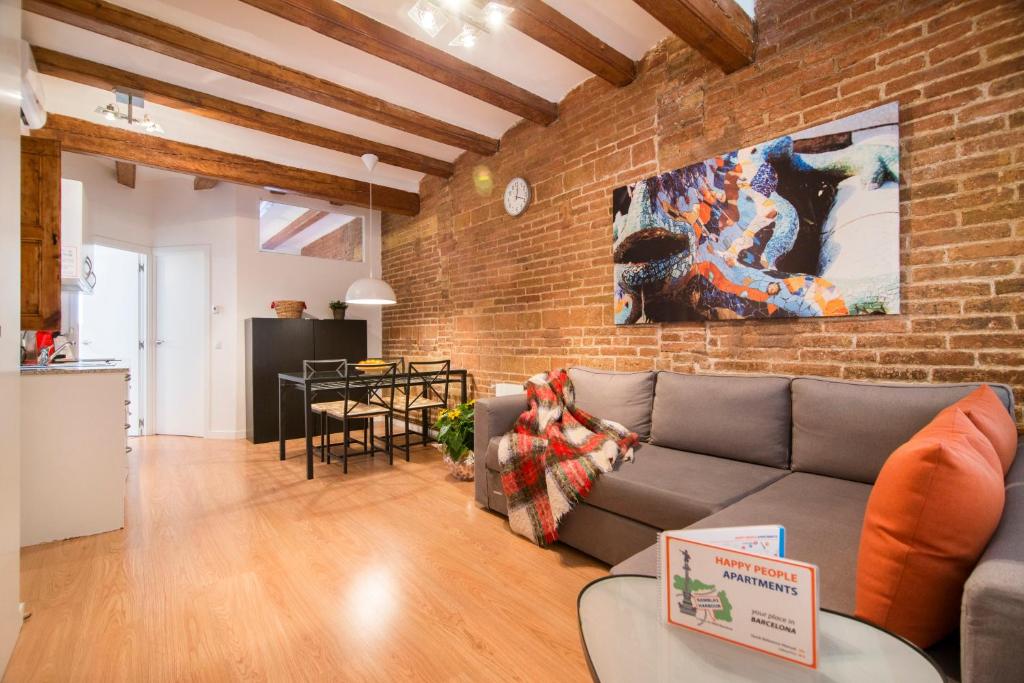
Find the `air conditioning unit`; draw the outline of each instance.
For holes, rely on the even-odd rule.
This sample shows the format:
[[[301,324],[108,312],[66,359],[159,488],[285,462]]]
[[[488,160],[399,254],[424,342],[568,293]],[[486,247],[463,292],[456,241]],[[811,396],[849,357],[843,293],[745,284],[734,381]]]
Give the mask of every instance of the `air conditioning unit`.
[[[45,125],[47,116],[42,81],[32,53],[31,47],[27,41],[21,41],[21,118],[24,125],[31,129],[39,129]]]

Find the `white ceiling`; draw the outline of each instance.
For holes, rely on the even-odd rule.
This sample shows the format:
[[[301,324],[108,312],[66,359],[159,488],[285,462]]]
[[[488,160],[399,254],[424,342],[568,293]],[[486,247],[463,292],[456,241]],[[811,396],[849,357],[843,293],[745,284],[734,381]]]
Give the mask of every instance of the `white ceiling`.
[[[495,138],[517,123],[518,116],[236,0],[112,0],[118,4],[220,42]],[[461,155],[461,150],[175,59],[25,12],[23,34],[31,43],[170,82],[355,135],[451,161]],[[592,75],[564,57],[508,27],[484,37],[471,49],[447,47],[455,29],[450,26],[432,40],[406,16],[414,0],[346,0],[342,3],[555,102]],[[308,145],[148,103],[147,112],[164,127],[167,138],[352,178],[364,179],[368,176],[358,157]],[[636,60],[669,33],[631,0],[546,0],[549,4],[607,43]],[[48,110],[105,124],[93,110],[110,99],[105,91],[54,78],[44,79]],[[373,177],[377,183],[416,192],[422,173],[381,164]]]

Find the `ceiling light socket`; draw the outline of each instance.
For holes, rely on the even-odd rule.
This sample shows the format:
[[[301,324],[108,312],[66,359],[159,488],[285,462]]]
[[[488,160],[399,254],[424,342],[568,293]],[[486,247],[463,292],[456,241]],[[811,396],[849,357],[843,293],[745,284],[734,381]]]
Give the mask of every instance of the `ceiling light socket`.
[[[379,161],[379,157],[373,153],[362,154],[361,158],[364,165],[368,171],[373,172],[376,166]]]

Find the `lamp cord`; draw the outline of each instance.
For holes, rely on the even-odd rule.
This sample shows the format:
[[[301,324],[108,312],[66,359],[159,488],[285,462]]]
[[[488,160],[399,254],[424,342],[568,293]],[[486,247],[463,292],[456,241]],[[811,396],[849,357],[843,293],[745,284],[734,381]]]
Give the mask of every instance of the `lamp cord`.
[[[372,223],[373,201],[373,169],[370,169],[369,176],[369,211],[368,218],[372,233]],[[370,277],[373,278],[373,268],[372,259],[371,257],[370,273]]]

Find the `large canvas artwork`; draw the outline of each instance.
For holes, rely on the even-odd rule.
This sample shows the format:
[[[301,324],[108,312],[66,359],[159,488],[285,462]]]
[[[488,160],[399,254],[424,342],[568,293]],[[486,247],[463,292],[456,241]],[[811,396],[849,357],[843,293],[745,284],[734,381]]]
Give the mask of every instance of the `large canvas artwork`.
[[[899,312],[899,206],[898,111],[895,102],[830,123],[725,154],[616,189],[613,196],[614,286],[615,323],[632,324],[677,321],[891,314]]]

